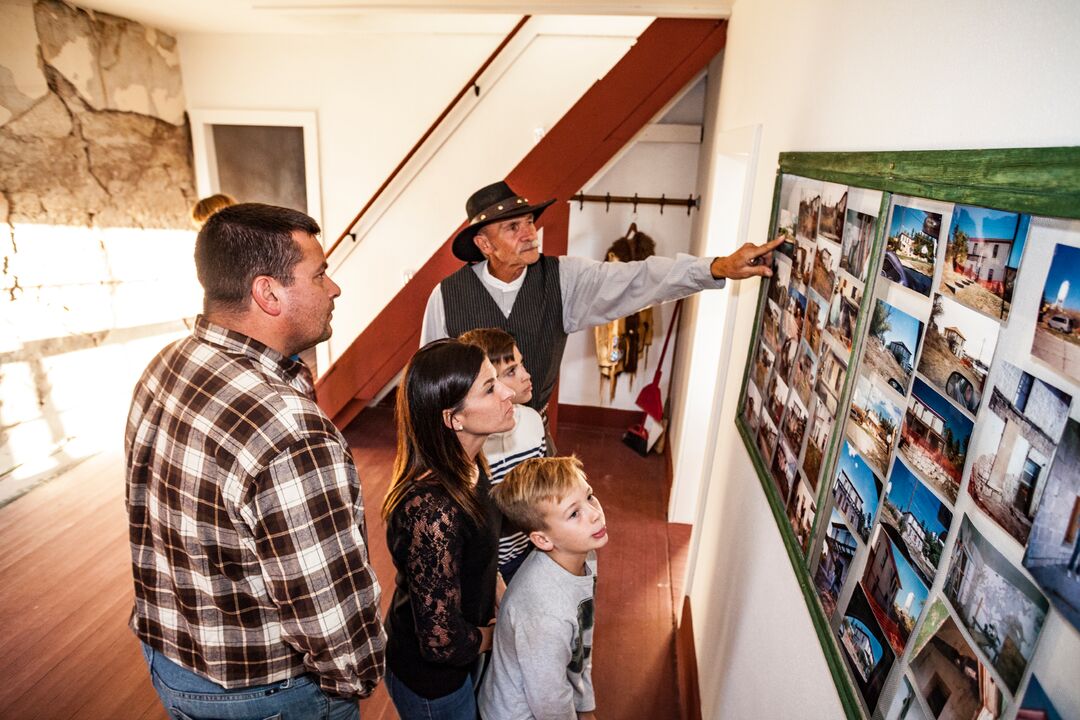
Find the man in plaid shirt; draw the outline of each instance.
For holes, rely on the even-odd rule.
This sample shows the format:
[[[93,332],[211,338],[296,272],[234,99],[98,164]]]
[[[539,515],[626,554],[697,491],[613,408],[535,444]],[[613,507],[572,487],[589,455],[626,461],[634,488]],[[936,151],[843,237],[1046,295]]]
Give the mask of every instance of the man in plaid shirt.
[[[363,501],[357,473],[345,439],[316,404],[310,371],[294,354],[329,338],[332,309],[341,289],[329,278],[316,223],[304,213],[266,205],[242,204],[221,210],[209,219],[196,240],[195,261],[204,296],[204,314],[198,317],[191,336],[166,347],[149,365],[135,389],[126,432],[127,494],[135,594],[131,625],[142,644],[156,690],[173,718],[359,718],[357,699],[369,695],[383,676],[385,636],[378,609],[380,589],[368,557]]]

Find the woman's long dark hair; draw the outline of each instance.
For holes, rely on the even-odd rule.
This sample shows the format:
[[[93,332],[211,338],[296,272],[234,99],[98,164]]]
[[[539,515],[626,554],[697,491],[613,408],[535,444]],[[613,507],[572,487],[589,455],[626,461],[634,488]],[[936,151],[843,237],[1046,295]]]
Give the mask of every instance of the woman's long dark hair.
[[[459,412],[468,393],[478,376],[486,356],[480,348],[449,339],[428,343],[414,355],[407,366],[403,381],[398,390],[396,403],[397,449],[392,478],[382,509],[383,518],[387,520],[407,492],[421,482],[441,485],[478,526],[482,524],[484,516],[472,482],[476,464],[466,453],[455,432],[444,424],[444,410]]]

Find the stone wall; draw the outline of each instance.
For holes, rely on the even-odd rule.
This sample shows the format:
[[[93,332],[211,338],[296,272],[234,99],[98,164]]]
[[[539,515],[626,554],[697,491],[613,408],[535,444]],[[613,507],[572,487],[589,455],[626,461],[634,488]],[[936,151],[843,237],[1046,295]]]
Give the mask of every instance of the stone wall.
[[[143,363],[198,310],[199,295],[191,255],[194,236],[187,214],[195,199],[190,143],[175,38],[126,19],[88,11],[54,0],[5,0],[0,6],[0,339],[0,503],[56,471],[103,449],[120,449],[124,406]]]

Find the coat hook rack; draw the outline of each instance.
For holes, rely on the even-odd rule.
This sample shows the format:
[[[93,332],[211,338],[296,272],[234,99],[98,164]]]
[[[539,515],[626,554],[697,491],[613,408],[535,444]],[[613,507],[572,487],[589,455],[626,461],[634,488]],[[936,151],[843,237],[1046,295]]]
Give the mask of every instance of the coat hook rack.
[[[695,198],[692,194],[685,199],[667,198],[664,193],[659,197],[642,197],[636,193],[632,196],[622,196],[606,193],[602,195],[578,193],[572,196],[570,200],[579,202],[579,209],[583,209],[585,202],[603,202],[605,206],[605,212],[609,211],[611,204],[632,204],[636,214],[638,205],[659,205],[661,214],[665,206],[673,206],[686,207],[688,216],[692,209],[699,207],[700,197]]]

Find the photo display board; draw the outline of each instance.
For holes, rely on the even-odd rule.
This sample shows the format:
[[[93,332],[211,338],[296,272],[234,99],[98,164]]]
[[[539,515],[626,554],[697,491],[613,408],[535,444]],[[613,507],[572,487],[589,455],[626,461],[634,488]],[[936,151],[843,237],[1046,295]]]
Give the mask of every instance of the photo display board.
[[[993,720],[1021,717],[1080,718],[1080,350],[1080,147],[1005,150],[874,153],[787,153],[780,156],[770,236],[787,240],[773,255],[773,276],[762,284],[736,421],[778,522],[848,718]]]

